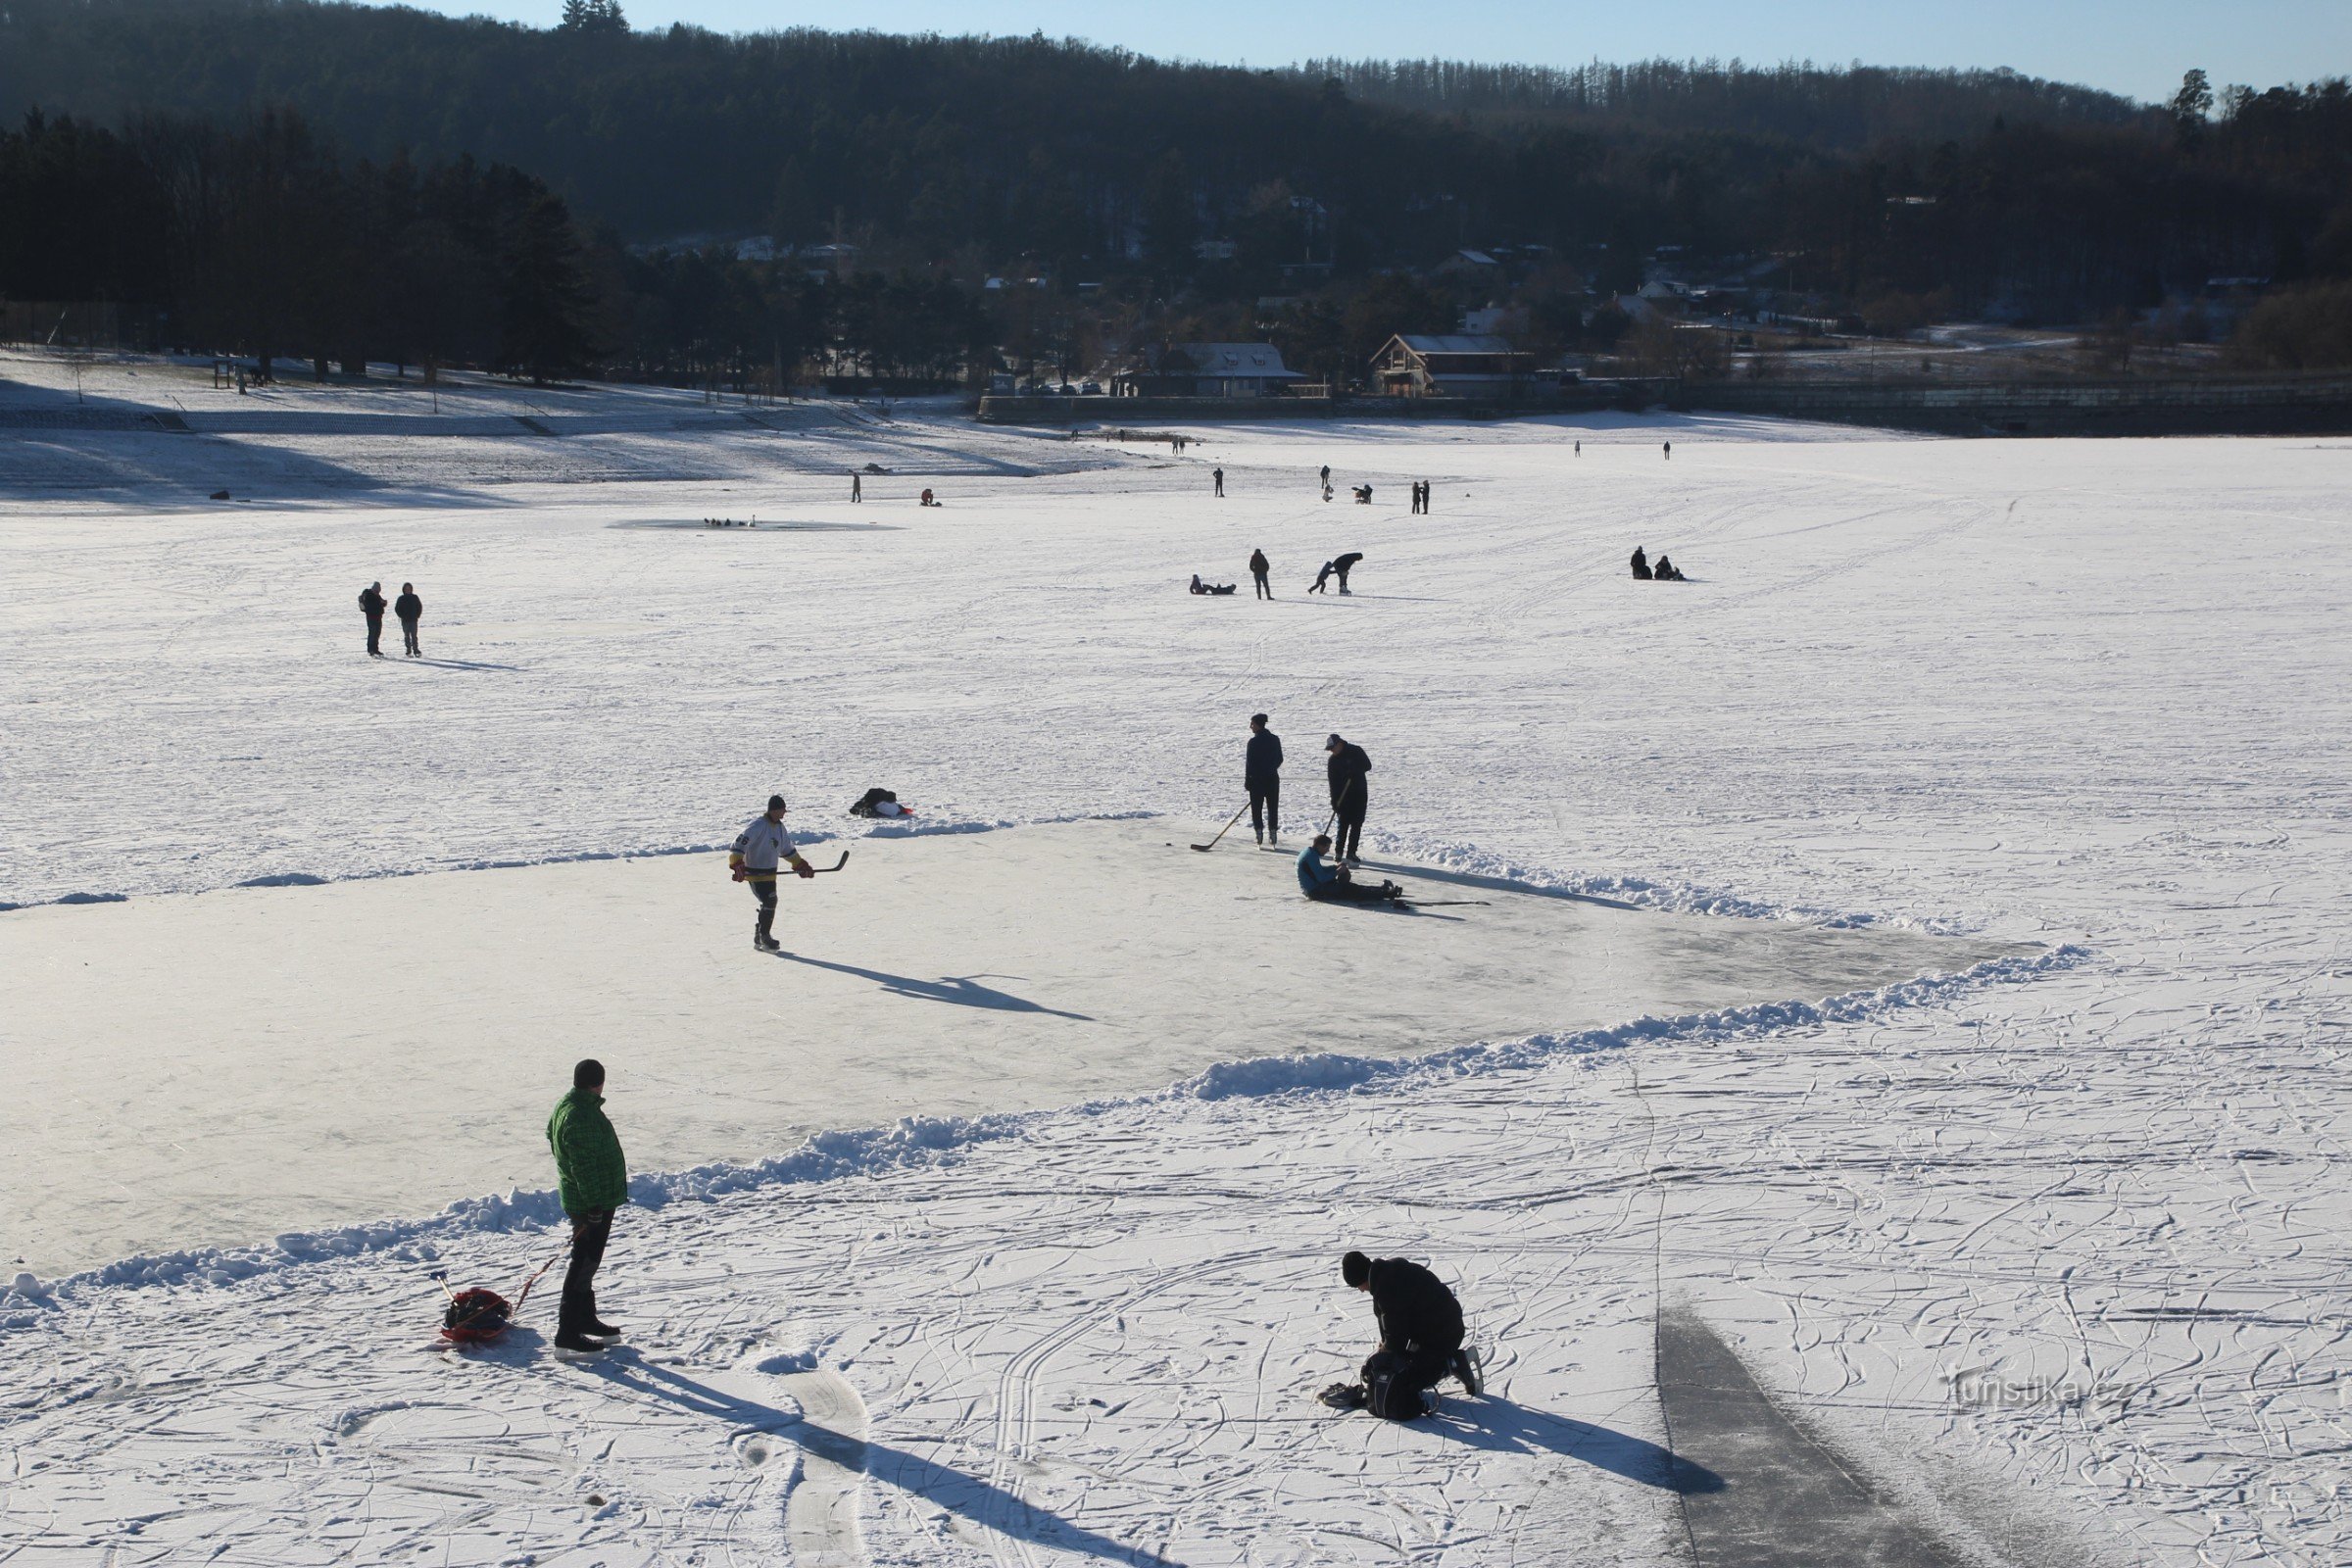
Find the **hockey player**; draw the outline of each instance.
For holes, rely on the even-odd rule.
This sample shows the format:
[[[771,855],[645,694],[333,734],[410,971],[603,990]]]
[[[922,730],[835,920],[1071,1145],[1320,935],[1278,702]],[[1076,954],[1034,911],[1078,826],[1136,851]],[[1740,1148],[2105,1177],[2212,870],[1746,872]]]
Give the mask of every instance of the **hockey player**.
[[[1368,810],[1368,774],[1373,765],[1364,750],[1335,733],[1326,737],[1327,772],[1331,803],[1339,837],[1340,858],[1351,865],[1358,862],[1362,826]]]
[[[781,864],[788,863],[796,876],[811,878],[815,870],[796,850],[783,824],[787,804],[781,795],[771,795],[765,813],[750,822],[734,842],[728,864],[735,881],[748,883],[759,905],[754,937],[755,948],[763,952],[780,952],[780,944],[772,938],[772,926],[777,905],[776,882]]]
[[[1285,758],[1279,737],[1268,729],[1268,714],[1259,711],[1249,719],[1250,738],[1246,745],[1245,779],[1253,830],[1260,845],[1271,839],[1279,843],[1280,769]]]

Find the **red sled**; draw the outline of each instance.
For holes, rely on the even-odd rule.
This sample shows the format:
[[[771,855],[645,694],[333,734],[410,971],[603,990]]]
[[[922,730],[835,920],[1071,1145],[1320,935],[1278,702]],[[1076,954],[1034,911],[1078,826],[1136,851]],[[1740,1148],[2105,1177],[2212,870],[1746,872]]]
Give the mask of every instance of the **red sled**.
[[[461,1345],[488,1344],[502,1337],[513,1321],[514,1307],[503,1296],[484,1288],[471,1288],[453,1295],[445,1313],[445,1320],[440,1332],[443,1339]]]

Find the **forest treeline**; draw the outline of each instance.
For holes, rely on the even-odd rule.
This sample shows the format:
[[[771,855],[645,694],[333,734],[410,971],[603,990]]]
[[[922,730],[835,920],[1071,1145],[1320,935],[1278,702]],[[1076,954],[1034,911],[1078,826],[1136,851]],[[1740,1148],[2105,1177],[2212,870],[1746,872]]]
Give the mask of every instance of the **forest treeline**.
[[[1381,278],[1433,267],[1461,247],[1545,247],[1552,264],[1515,281],[1544,302],[1562,342],[1592,329],[1564,300],[1635,288],[1662,246],[1689,271],[1739,271],[1793,303],[2066,321],[2096,319],[2195,294],[2218,275],[2320,286],[2352,273],[2352,90],[2339,80],[2257,90],[2187,83],[2176,104],[2151,106],[2006,73],[1654,64],[1554,71],[1444,63],[1328,63],[1276,72],[1182,65],[1045,38],[941,38],[799,30],[729,37],[687,26],[633,32],[611,0],[574,5],[574,24],[552,28],[307,0],[0,0],[0,119],[115,137],[183,206],[185,176],[153,157],[155,126],[232,147],[270,123],[296,125],[355,192],[329,228],[368,234],[364,260],[382,266],[385,179],[508,188],[496,220],[434,214],[427,249],[485,277],[513,271],[518,210],[553,199],[570,216],[598,354],[635,362],[769,361],[843,333],[878,290],[921,293],[924,330],[889,351],[894,363],[929,364],[975,334],[1039,343],[1063,363],[1144,319],[1240,320],[1267,294],[1297,299],[1288,335],[1343,370],[1366,327],[1356,307]],[[73,222],[13,245],[0,288],[32,298],[80,275],[154,304],[155,272],[87,270]],[[822,270],[741,261],[694,240],[751,235],[846,245]],[[203,228],[173,207],[176,300],[206,272]],[[136,182],[84,208],[153,214],[154,193]],[[479,307],[461,318],[468,342],[514,345]],[[1020,298],[979,297],[992,272],[1010,278]]]

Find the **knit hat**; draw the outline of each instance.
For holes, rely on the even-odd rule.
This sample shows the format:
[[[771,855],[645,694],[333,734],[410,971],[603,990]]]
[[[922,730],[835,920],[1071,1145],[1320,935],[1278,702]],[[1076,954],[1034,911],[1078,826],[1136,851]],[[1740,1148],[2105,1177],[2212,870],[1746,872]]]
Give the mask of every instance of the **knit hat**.
[[[770,811],[782,810],[786,808],[786,800],[779,794],[771,795],[768,801],[766,809]]]
[[[1360,1251],[1351,1250],[1343,1256],[1342,1269],[1344,1282],[1351,1288],[1361,1288],[1368,1282],[1370,1270],[1370,1259]]]
[[[1329,751],[1340,748],[1347,744],[1341,735],[1335,732],[1329,735],[1326,742],[1325,750]]]

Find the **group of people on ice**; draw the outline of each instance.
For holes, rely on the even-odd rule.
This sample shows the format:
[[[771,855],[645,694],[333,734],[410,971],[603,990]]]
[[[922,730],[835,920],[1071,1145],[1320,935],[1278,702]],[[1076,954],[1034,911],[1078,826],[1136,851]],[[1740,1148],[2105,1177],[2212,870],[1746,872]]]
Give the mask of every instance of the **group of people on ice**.
[[[421,658],[418,634],[423,606],[412,583],[403,582],[401,595],[389,607],[401,624],[404,641],[404,657]],[[367,625],[367,652],[369,657],[383,658],[380,643],[387,604],[378,579],[361,592],[357,599]]]
[[[1328,584],[1336,578],[1339,592],[1344,596],[1351,593],[1348,583],[1349,573],[1364,558],[1364,553],[1349,551],[1327,561],[1322,564],[1307,593],[1326,593]],[[1270,562],[1261,549],[1253,549],[1247,564],[1254,584],[1254,596],[1266,600],[1274,599],[1270,584]],[[1237,593],[1237,584],[1208,582],[1197,572],[1191,576],[1188,590],[1192,595],[1226,596]]]
[[[1631,572],[1635,579],[1679,582],[1688,580],[1680,568],[1674,565],[1666,555],[1661,554],[1653,564],[1646,558],[1645,548],[1638,546],[1631,558]]]

